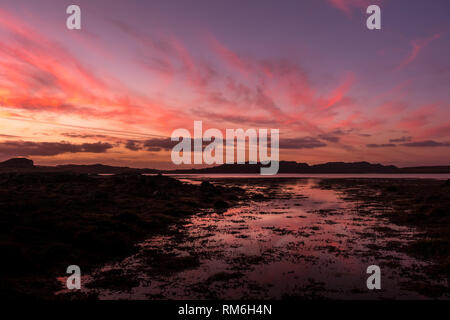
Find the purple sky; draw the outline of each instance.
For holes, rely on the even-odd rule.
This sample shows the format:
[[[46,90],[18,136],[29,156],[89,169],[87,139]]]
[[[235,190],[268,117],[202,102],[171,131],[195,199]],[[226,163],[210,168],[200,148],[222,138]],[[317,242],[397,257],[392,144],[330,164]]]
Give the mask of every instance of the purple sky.
[[[163,142],[176,127],[192,130],[193,120],[203,120],[206,127],[224,128],[280,128],[281,159],[314,163],[330,161],[367,161],[401,165],[449,164],[450,152],[450,18],[450,2],[443,0],[386,0],[382,1],[350,0],[267,1],[261,0],[126,1],[88,0],[67,1],[57,0],[3,0],[0,11],[0,122],[0,160],[15,156],[29,156],[43,164],[99,162],[137,166],[170,167],[170,151]],[[72,3],[82,8],[82,31],[70,31],[65,28],[65,8]],[[382,30],[369,31],[366,27],[366,6],[378,3],[382,10]],[[283,148],[283,139],[290,147]],[[94,148],[82,148],[83,143]]]

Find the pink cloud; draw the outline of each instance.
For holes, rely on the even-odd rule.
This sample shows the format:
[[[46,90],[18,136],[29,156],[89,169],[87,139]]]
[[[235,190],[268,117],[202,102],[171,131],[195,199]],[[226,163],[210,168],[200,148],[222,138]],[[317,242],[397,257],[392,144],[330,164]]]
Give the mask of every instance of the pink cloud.
[[[403,68],[413,62],[419,55],[422,50],[429,45],[435,40],[441,37],[441,34],[436,34],[424,39],[419,39],[413,40],[410,42],[411,46],[411,51],[409,55],[395,68],[395,70],[399,70]]]
[[[246,76],[251,72],[251,68],[244,60],[231,50],[221,43],[214,37],[210,34],[209,38],[213,48],[219,55],[222,59],[228,63],[228,65],[234,68]]]
[[[327,100],[326,104],[322,107],[325,109],[331,108],[331,107],[335,106],[344,99],[349,90],[354,83],[355,81],[355,75],[352,73],[348,73],[345,77],[343,81],[331,94],[326,100]]]
[[[340,10],[347,15],[350,16],[352,15],[354,9],[357,8],[359,9],[366,8],[370,5],[379,3],[381,1],[365,0],[328,0],[329,3],[334,7]]]
[[[416,132],[419,130],[423,129],[426,125],[430,123],[432,117],[436,116],[438,113],[438,106],[435,104],[428,104],[424,105],[409,113],[398,122],[397,126],[401,128]]]
[[[378,114],[382,114],[386,116],[392,117],[401,114],[407,109],[407,105],[404,103],[396,101],[387,101],[376,108],[376,113]]]
[[[112,120],[121,123],[125,128],[129,125],[152,123],[155,128],[167,130],[169,125],[186,119],[186,115],[179,111],[173,112],[163,101],[146,97],[136,93],[116,79],[108,75],[107,71],[93,68],[83,63],[59,43],[51,40],[36,31],[4,10],[0,10],[0,28],[7,33],[0,44],[0,65],[2,72],[0,79],[2,94],[0,98],[0,105],[4,107],[24,110],[32,115],[41,114],[56,116],[74,116],[82,119],[107,122]]]

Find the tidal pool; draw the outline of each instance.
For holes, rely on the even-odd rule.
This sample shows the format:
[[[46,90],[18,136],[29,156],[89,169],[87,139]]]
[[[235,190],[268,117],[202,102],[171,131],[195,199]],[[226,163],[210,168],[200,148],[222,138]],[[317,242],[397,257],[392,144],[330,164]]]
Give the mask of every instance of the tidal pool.
[[[340,191],[320,189],[318,185],[319,179],[298,178],[294,179],[232,179],[210,178],[211,183],[244,188],[253,195],[251,200],[224,211],[203,211],[172,227],[173,232],[164,236],[151,237],[139,245],[139,252],[119,262],[105,266],[85,279],[84,292],[97,294],[100,299],[320,299],[413,299],[429,298],[410,289],[410,283],[419,281],[424,284],[441,285],[443,280],[429,277],[423,270],[429,263],[415,259],[402,252],[402,248],[418,234],[414,229],[395,225],[379,215],[391,208],[376,204],[364,204],[349,200]],[[365,283],[369,276],[366,271],[369,265],[378,265],[381,269],[381,290],[369,290]],[[190,183],[200,183],[202,179],[189,177],[183,180]]]

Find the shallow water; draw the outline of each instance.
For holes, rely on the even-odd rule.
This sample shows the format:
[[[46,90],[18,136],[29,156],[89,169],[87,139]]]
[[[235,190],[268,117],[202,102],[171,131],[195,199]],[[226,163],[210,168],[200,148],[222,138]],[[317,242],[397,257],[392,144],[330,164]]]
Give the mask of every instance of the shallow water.
[[[225,178],[229,179],[248,178],[256,179],[279,178],[305,178],[320,179],[327,178],[331,179],[336,178],[360,178],[383,179],[428,179],[445,180],[450,179],[450,174],[443,173],[429,174],[418,173],[404,174],[387,174],[377,173],[369,174],[371,173],[363,174],[356,173],[340,174],[332,174],[328,173],[318,174],[310,173],[312,174],[278,174],[271,176],[266,176],[258,174],[166,174],[167,176],[171,176],[176,178],[181,177],[188,177],[191,179],[199,178],[208,179],[219,179]],[[153,173],[148,175],[154,175]]]
[[[227,179],[227,184],[243,187],[253,193],[269,194],[269,201],[251,201],[223,212],[203,212],[189,218],[180,225],[174,226],[175,231],[172,235],[153,237],[140,244],[140,252],[118,263],[106,266],[89,277],[88,281],[99,279],[110,270],[120,270],[122,279],[131,279],[135,281],[117,288],[92,289],[103,299],[257,299],[312,298],[364,299],[392,298],[399,299],[427,297],[408,289],[410,283],[420,281],[427,284],[441,284],[438,279],[429,279],[422,269],[428,264],[410,257],[398,250],[415,236],[415,230],[390,224],[386,219],[377,216],[390,208],[367,206],[343,199],[339,191],[318,189],[317,185],[318,179],[274,179],[255,181]],[[381,290],[368,290],[366,268],[371,265],[378,265],[381,269]],[[151,257],[156,254],[174,258],[165,262]],[[192,176],[184,180],[199,183]],[[224,181],[211,179],[212,184]],[[178,268],[177,263],[185,264]]]

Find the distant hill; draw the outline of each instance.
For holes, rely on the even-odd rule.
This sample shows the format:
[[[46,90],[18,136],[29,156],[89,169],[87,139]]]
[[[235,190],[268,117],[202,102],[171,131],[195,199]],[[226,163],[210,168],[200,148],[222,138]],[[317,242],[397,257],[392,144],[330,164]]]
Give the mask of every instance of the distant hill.
[[[159,170],[151,169],[139,169],[135,168],[111,166],[99,164],[87,165],[77,165],[73,164],[53,166],[35,166],[32,160],[24,158],[14,158],[0,163],[0,172],[69,172],[91,174],[108,174],[131,173],[140,173],[151,174],[160,172]]]
[[[343,163],[345,162],[332,162],[311,166],[305,163],[299,163],[292,161],[280,161],[279,168],[279,173],[299,173],[303,174],[310,173],[398,173],[399,168],[392,166],[386,166],[379,164],[371,164],[367,162]],[[225,164],[215,167],[199,169],[179,170],[170,171],[176,173],[219,173],[223,174],[230,173],[260,173],[261,164],[250,164]]]
[[[329,163],[314,165],[309,168],[309,173],[396,173],[399,169],[395,166],[386,166],[379,164],[373,164],[366,162],[356,162],[352,163],[336,162],[329,162]]]
[[[0,162],[0,168],[19,168],[17,169],[24,168],[34,168],[34,164],[32,160],[24,158],[15,158],[2,162]]]
[[[256,174],[260,173],[261,164],[225,164],[213,167],[198,169],[162,170],[142,168],[144,169],[135,168],[103,165],[104,164],[80,165],[73,164],[54,166],[35,166],[32,160],[24,158],[15,158],[0,163],[0,172],[70,172],[92,174],[108,174],[131,173],[151,174],[160,173],[197,174]],[[435,166],[413,167],[399,168],[392,165],[387,166],[380,164],[372,164],[368,162],[354,162],[350,163],[340,162],[330,162],[322,164],[312,165],[305,163],[298,163],[294,161],[280,161],[279,166],[279,173],[317,174],[324,173],[374,173],[390,174],[393,173],[401,174],[414,173],[422,173],[426,174],[437,173],[450,173],[450,166]]]
[[[0,162],[0,172],[22,172],[35,171],[36,169],[32,160],[24,158],[15,158],[2,162]]]

